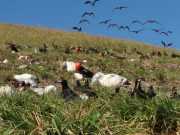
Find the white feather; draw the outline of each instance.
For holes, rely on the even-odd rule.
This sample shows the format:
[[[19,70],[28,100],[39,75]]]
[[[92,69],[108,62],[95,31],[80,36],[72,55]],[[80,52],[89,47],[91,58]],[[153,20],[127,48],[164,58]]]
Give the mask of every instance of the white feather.
[[[26,74],[14,75],[14,79],[17,81],[21,82],[25,82],[25,84],[30,84],[32,86],[37,86],[37,81],[36,83],[37,77],[31,74],[28,74],[24,73]]]
[[[66,61],[63,63],[63,67],[66,67],[66,70],[69,72],[75,72],[76,70],[75,62],[70,61]]]
[[[50,92],[56,92],[57,89],[56,86],[52,85],[49,85],[44,88],[42,87],[33,87],[31,88],[32,90],[33,91],[39,95],[43,95],[46,94]]]
[[[77,80],[82,80],[83,79],[83,75],[79,73],[74,73],[74,78]]]
[[[92,79],[91,84],[94,85],[92,84],[97,83],[101,85],[101,86],[108,87],[118,88],[124,85],[124,83],[128,80],[124,77],[116,74],[104,74],[100,72],[99,72],[95,74]]]

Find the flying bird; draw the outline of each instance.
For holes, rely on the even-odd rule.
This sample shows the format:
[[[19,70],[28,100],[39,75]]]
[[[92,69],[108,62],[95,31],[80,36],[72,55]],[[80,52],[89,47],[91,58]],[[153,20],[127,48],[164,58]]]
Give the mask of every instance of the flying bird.
[[[161,32],[160,34],[162,35],[169,36],[169,33],[165,32]]]
[[[79,22],[79,24],[85,23],[90,24],[89,20],[85,19],[81,19]]]
[[[92,5],[92,1],[90,0],[88,0],[84,2],[85,5],[89,5],[88,4]]]
[[[134,20],[130,23],[135,24],[139,24],[143,25],[143,22],[142,22],[138,20]]]
[[[167,30],[167,33],[172,34],[173,32],[169,30],[168,32]]]
[[[82,28],[80,27],[75,26],[73,27],[72,28],[72,29],[77,31],[80,32],[82,31]]]
[[[154,20],[148,20],[144,22],[143,25],[148,24],[160,24],[158,21]]]
[[[162,30],[158,29],[153,29],[151,30],[157,33],[158,33]]]
[[[84,12],[81,17],[84,18],[82,17],[89,16],[95,16],[95,13],[93,12]]]
[[[97,0],[91,1],[93,0],[88,0],[83,3],[86,5],[90,5],[95,6],[98,1],[99,1],[101,0]]]
[[[113,19],[106,19],[108,20],[100,21],[99,24],[107,24]]]
[[[125,30],[125,28],[122,24],[121,27],[120,25],[118,29],[121,30]]]
[[[118,24],[113,23],[115,24],[110,24],[109,23],[108,28],[117,27],[118,28],[119,27]]]
[[[94,5],[99,1],[101,0],[95,0],[92,2],[92,6],[96,6]]]
[[[124,29],[130,31],[130,27],[128,26],[124,26]]]
[[[140,29],[138,30],[129,31],[136,34],[138,34],[143,31],[144,31],[144,29]]]
[[[120,10],[127,9],[129,7],[123,6],[117,6],[119,7],[116,7],[112,10]]]
[[[173,45],[173,43],[166,43],[165,41],[161,41],[161,44],[165,47],[163,48],[168,47],[169,47]]]

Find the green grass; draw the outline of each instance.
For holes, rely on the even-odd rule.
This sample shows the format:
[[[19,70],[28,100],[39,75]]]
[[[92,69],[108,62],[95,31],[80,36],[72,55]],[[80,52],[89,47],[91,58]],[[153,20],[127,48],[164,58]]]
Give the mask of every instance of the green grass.
[[[74,83],[72,78],[72,74],[62,71],[61,66],[63,60],[69,60],[78,61],[86,59],[88,62],[86,66],[95,72],[99,71],[115,73],[122,75],[133,81],[137,77],[145,77],[148,83],[155,84],[158,95],[155,99],[149,100],[144,100],[136,98],[130,98],[127,93],[123,91],[118,95],[112,98],[110,95],[115,91],[99,87],[92,88],[98,93],[99,98],[90,100],[85,102],[81,101],[75,101],[66,103],[61,97],[52,93],[41,97],[37,96],[29,90],[23,93],[18,93],[10,97],[0,97],[0,134],[35,134],[45,134],[50,135],[55,134],[79,135],[77,134],[90,135],[119,135],[140,133],[143,134],[149,134],[152,132],[152,128],[157,122],[158,113],[157,112],[158,108],[162,108],[163,112],[162,115],[166,117],[163,119],[167,129],[172,126],[173,121],[177,121],[179,128],[180,101],[169,99],[161,93],[171,90],[169,89],[173,86],[180,87],[180,71],[178,67],[180,64],[179,58],[171,58],[172,53],[180,54],[176,50],[159,48],[137,42],[90,36],[79,33],[71,33],[54,30],[14,25],[0,24],[0,60],[7,58],[10,62],[7,64],[0,64],[0,83],[7,83],[6,81],[7,77],[11,77],[15,74],[20,73],[32,73],[38,76],[38,77],[43,85],[43,78],[47,78],[48,82],[51,83],[62,76],[70,81],[71,88]],[[80,46],[85,49],[90,47],[99,49],[103,53],[107,51],[117,56],[126,56],[126,59],[119,59],[116,57],[111,57],[108,55],[102,56],[101,54],[91,53],[87,54],[83,52],[79,53],[74,52],[67,54],[64,52],[66,47],[76,47]],[[34,59],[38,59],[41,65],[30,65],[25,61],[17,61],[18,55],[31,55]],[[9,49],[6,49],[5,42],[13,42],[20,46],[21,49],[19,54],[12,54]],[[140,59],[140,56],[136,53],[135,49],[144,54],[150,55],[153,52],[159,52],[163,55],[161,57],[153,56],[149,59]],[[48,45],[48,52],[45,54],[41,53],[35,54],[34,49],[42,46],[44,42]],[[24,64],[29,66],[24,69],[19,69],[18,66]],[[171,68],[170,64],[176,64],[178,68]],[[128,61],[135,58],[135,62]],[[58,46],[55,49],[54,45]]]

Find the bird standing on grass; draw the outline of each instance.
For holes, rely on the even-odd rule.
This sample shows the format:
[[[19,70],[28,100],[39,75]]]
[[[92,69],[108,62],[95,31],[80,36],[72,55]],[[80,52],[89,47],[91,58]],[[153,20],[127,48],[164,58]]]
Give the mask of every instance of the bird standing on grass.
[[[75,85],[74,90],[79,92],[83,94],[85,94],[89,97],[98,97],[96,93],[94,92],[93,91],[90,87],[89,84],[89,82],[85,80],[86,81],[84,85],[83,86],[78,82],[76,82],[76,87]]]
[[[62,88],[62,96],[65,100],[66,101],[67,101],[79,98],[79,97],[69,86],[67,80],[61,79],[63,80],[59,80],[54,83],[58,83],[61,84]]]

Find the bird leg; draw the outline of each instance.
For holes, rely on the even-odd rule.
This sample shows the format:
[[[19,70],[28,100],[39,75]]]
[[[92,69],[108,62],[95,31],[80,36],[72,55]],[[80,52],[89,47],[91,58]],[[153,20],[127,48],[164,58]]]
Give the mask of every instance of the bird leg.
[[[120,87],[115,89],[115,93],[119,93]]]

